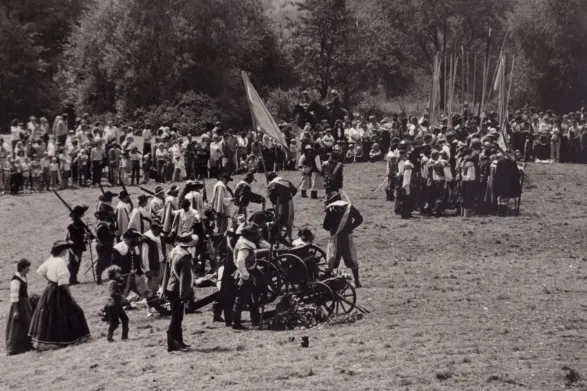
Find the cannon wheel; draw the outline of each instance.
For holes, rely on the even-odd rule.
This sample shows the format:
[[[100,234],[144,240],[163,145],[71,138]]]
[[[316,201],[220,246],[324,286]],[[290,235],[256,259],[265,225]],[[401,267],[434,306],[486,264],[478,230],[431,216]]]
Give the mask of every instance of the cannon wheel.
[[[349,314],[355,307],[357,298],[355,289],[349,281],[347,280],[344,288],[334,292],[335,297],[337,302],[336,305],[336,313],[340,315],[341,314]]]
[[[304,292],[300,300],[301,303],[308,304],[314,304],[322,308],[329,316],[335,311],[337,304],[336,297],[334,293],[325,283],[318,282],[309,286]]]
[[[312,255],[314,264],[317,269],[318,275],[318,279],[325,275],[327,271],[327,261],[326,252],[321,248],[313,244],[308,247],[308,256]]]
[[[283,282],[281,293],[289,293],[302,291],[303,289],[308,283],[309,278],[307,269],[303,261],[298,257],[292,254],[281,254],[273,260],[274,264],[280,272],[282,279],[282,284]]]
[[[264,282],[263,293],[261,291],[260,304],[264,304],[271,303],[281,294],[281,289],[283,285],[283,278],[280,272],[276,266],[272,264],[267,261],[262,260],[257,262],[263,274]]]

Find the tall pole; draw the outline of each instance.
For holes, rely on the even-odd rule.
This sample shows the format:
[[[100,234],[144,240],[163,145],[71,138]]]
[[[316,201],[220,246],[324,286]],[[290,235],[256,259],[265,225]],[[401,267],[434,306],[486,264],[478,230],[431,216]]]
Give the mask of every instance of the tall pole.
[[[488,36],[486,46],[485,61],[484,72],[483,87],[482,91],[481,104],[479,108],[478,115],[480,118],[481,114],[481,113],[484,109],[485,101],[485,97],[487,85],[487,77],[489,65],[489,58],[491,38],[491,33],[492,31],[490,27],[489,29]]]
[[[473,104],[471,109],[474,116],[474,111],[476,107],[477,98],[476,93],[476,86],[477,56],[477,52],[475,52],[473,66],[473,94],[472,98]]]
[[[464,46],[461,46],[462,60],[462,69],[461,76],[462,74],[461,80],[462,78],[461,89],[461,100],[462,104],[461,113],[461,126],[465,125],[464,124],[464,107],[466,97],[465,92],[465,57]]]

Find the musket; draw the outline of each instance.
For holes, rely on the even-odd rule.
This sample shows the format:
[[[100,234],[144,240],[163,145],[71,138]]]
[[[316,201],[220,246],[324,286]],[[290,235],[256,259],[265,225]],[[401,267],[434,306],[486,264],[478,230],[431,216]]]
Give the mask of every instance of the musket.
[[[123,191],[127,193],[128,194],[129,194],[123,181],[120,181]],[[131,208],[131,210],[135,208],[134,207],[132,201],[130,197],[130,194],[129,197],[129,201]]]
[[[99,187],[103,196],[105,194],[105,192],[101,184],[102,183],[98,184]]]
[[[56,190],[53,190],[54,193],[58,198],[65,206],[72,214],[73,210],[67,202],[60,196]],[[85,230],[93,237],[94,235],[84,221],[80,219],[80,221]]]
[[[141,186],[138,186],[139,189],[144,192],[152,196],[155,196],[155,193]]]

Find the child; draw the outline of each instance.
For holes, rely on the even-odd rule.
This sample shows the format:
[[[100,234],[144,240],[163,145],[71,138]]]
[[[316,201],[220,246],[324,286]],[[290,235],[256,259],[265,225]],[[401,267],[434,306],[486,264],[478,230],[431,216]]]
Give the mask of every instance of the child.
[[[74,160],[78,167],[78,182],[80,186],[85,187],[87,184],[87,169],[86,169],[88,161],[88,156],[85,149],[82,149],[77,155]]]
[[[49,190],[51,177],[50,172],[50,167],[51,161],[49,157],[48,156],[48,152],[44,152],[44,155],[42,159],[41,157],[40,163],[42,179],[42,184],[41,188],[46,188],[44,189]]]
[[[108,277],[110,281],[108,287],[109,296],[106,306],[106,311],[109,325],[107,337],[108,342],[114,342],[113,333],[122,322],[122,333],[121,340],[128,340],[129,325],[129,319],[123,307],[123,300],[122,293],[124,289],[123,284],[124,280],[121,276],[121,267],[114,265],[107,269]]]
[[[361,145],[356,145],[355,147],[354,160],[355,164],[357,162],[362,162],[363,160],[363,148]]]
[[[247,171],[250,172],[256,173],[257,171],[258,165],[258,161],[257,157],[253,154],[250,154],[247,159]]]
[[[143,176],[143,184],[148,184],[150,179],[151,173],[152,164],[151,161],[151,155],[152,154],[148,153],[144,156],[142,164]]]
[[[131,185],[135,185],[135,178],[138,186],[140,179],[140,171],[141,159],[141,155],[138,151],[138,146],[133,146],[130,153],[131,177]]]
[[[50,188],[55,190],[58,182],[59,167],[58,160],[57,158],[52,158],[51,163],[49,167],[50,173]]]
[[[61,184],[61,189],[66,189],[68,185],[68,181],[70,176],[71,165],[71,161],[69,159],[65,154],[61,154],[59,159],[60,165],[61,179],[60,186]]]
[[[129,154],[128,152],[124,152],[121,157],[119,164],[119,177],[120,183],[126,185],[128,181],[128,175],[130,167],[128,157],[129,159]]]
[[[313,244],[314,238],[314,236],[310,229],[306,228],[305,228],[298,230],[298,239],[294,240],[292,244],[295,247]]]
[[[178,182],[182,180],[184,175],[185,169],[185,165],[182,156],[177,156],[174,158],[175,162],[174,167],[173,182]]]
[[[41,167],[40,163],[37,159],[37,154],[33,154],[33,159],[31,163],[31,190],[34,191],[39,191],[41,188],[40,184],[41,176]]]
[[[4,190],[2,194],[4,195],[8,192],[7,191],[11,190],[11,179],[13,163],[13,159],[9,156],[4,163],[3,168],[2,166],[4,178]]]
[[[345,162],[346,163],[352,163],[354,160],[354,150],[351,148],[349,148],[346,153]]]
[[[15,171],[12,178],[12,183],[14,187],[14,194],[16,194],[20,191],[22,190],[23,182],[22,168],[23,160],[22,161],[20,157],[17,157],[14,161],[15,167]]]
[[[378,143],[374,143],[369,153],[369,158],[370,162],[375,162],[381,160],[382,153],[380,149],[380,147]]]
[[[22,166],[23,187],[23,191],[25,194],[30,193],[31,193],[32,189],[31,182],[31,164],[30,160],[27,156],[23,162],[21,166]]]

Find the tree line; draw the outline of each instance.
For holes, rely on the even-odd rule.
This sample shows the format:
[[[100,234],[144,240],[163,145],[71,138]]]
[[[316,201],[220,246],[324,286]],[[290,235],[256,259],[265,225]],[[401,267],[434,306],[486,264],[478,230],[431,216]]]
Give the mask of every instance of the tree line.
[[[491,78],[502,50],[515,57],[512,96],[512,106],[534,106],[541,109],[576,110],[587,90],[587,0],[282,0],[124,0],[4,0],[0,6],[0,121],[3,129],[12,118],[24,119],[29,115],[53,116],[64,111],[74,115],[112,113],[122,121],[176,122],[182,127],[200,128],[219,119],[235,125],[251,121],[240,76],[241,69],[249,72],[252,81],[277,115],[284,117],[302,89],[307,89],[318,99],[327,99],[331,89],[337,89],[347,107],[354,107],[370,97],[428,99],[435,55],[457,64],[456,95],[474,102],[481,93],[482,75],[486,72]],[[447,84],[450,73],[442,72],[442,85]]]

